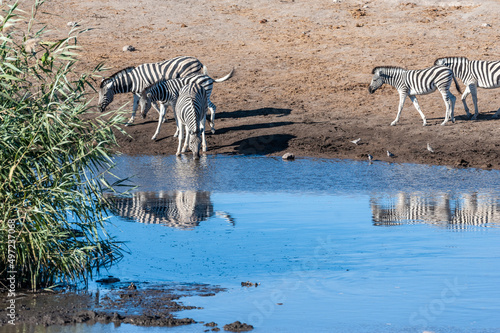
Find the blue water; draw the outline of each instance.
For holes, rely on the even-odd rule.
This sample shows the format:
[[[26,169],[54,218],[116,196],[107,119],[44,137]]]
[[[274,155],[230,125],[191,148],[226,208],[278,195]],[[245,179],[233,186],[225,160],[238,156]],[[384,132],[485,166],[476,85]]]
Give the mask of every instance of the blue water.
[[[130,198],[112,220],[117,229],[113,233],[126,242],[131,253],[108,273],[132,281],[170,281],[204,283],[222,286],[228,290],[213,297],[190,297],[183,299],[183,304],[201,306],[203,310],[190,310],[177,314],[201,321],[216,321],[220,326],[238,320],[254,325],[256,332],[407,331],[468,331],[500,330],[500,288],[500,172],[403,164],[373,163],[319,159],[299,159],[289,163],[278,158],[211,156],[204,158],[198,163],[187,157],[124,157],[117,158],[118,176],[135,175],[134,181],[140,186],[134,192],[135,202]],[[259,287],[240,287],[243,281],[259,282]]]
[[[253,325],[257,332],[500,332],[500,172],[405,164],[374,163],[323,159],[301,159],[290,161],[267,157],[207,156],[197,162],[188,157],[124,156],[117,158],[116,175],[123,177],[135,175],[134,182],[138,185],[129,198],[120,201],[110,223],[110,233],[126,243],[130,254],[104,274],[118,277],[124,281],[201,283],[220,286],[228,290],[211,297],[192,296],[181,299],[182,303],[204,308],[179,312],[177,316],[208,322],[215,321],[221,327],[236,320]],[[82,330],[100,332],[203,332],[207,327],[198,324],[177,328],[138,328],[131,326],[96,325]],[[244,281],[260,283],[257,287],[241,287]]]

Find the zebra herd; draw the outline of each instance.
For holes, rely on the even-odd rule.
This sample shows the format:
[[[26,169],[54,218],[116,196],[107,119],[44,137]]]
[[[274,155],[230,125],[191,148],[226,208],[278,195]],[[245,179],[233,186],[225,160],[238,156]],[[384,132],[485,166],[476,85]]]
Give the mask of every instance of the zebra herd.
[[[206,67],[195,57],[181,56],[163,62],[143,64],[136,67],[128,67],[117,72],[109,77],[102,80],[99,89],[99,100],[98,105],[101,112],[105,111],[106,107],[112,102],[115,94],[132,92],[134,95],[132,115],[126,125],[133,123],[138,106],[140,104],[142,117],[145,118],[152,104],[160,114],[157,129],[151,140],[157,139],[161,124],[165,119],[166,108],[170,105],[174,112],[174,116],[177,126],[176,136],[180,137],[176,156],[187,150],[188,144],[195,158],[199,158],[200,144],[206,152],[205,125],[207,109],[211,110],[209,121],[212,133],[216,132],[214,123],[216,107],[210,100],[213,83],[223,82],[232,77],[233,70],[224,77],[215,80],[208,76]],[[185,131],[184,145],[181,145]],[[155,103],[160,102],[159,108]]]
[[[123,69],[102,80],[99,89],[99,108],[102,113],[112,101],[115,94],[132,92],[134,96],[132,114],[126,125],[134,122],[136,110],[140,104],[142,117],[145,118],[152,105],[159,113],[158,126],[151,140],[156,140],[168,106],[172,107],[178,130],[174,136],[178,136],[179,142],[176,156],[185,152],[189,146],[195,158],[199,157],[200,146],[206,152],[205,125],[208,109],[210,113],[208,120],[212,133],[215,133],[215,115],[216,107],[210,100],[213,84],[225,81],[232,77],[233,71],[219,79],[213,79],[207,73],[206,67],[195,57],[182,56],[156,63],[150,63]],[[464,57],[446,57],[435,60],[434,66],[420,70],[408,70],[403,68],[389,66],[375,67],[372,72],[373,76],[368,90],[370,95],[386,83],[396,88],[400,96],[397,115],[391,125],[396,125],[399,120],[406,97],[410,98],[426,126],[427,122],[415,96],[427,94],[439,90],[446,105],[445,117],[442,126],[450,120],[455,123],[454,110],[456,98],[449,90],[453,80],[457,90],[462,93],[456,79],[460,79],[466,87],[461,99],[468,117],[474,119],[478,117],[477,94],[477,87],[490,89],[500,87],[500,61],[484,61],[470,60]],[[465,100],[470,93],[472,96],[475,112],[472,117]],[[500,114],[500,109],[493,115],[497,118]],[[184,146],[182,143],[185,131]]]
[[[422,95],[432,93],[437,89],[441,94],[446,105],[446,109],[445,118],[441,125],[445,124],[450,120],[455,123],[454,113],[454,109],[456,98],[450,91],[451,82],[454,81],[457,89],[461,94],[461,91],[456,80],[457,77],[464,83],[466,89],[461,98],[468,117],[476,120],[478,115],[477,96],[477,87],[489,89],[500,87],[500,61],[486,61],[470,60],[464,57],[446,57],[435,59],[434,66],[421,70],[409,70],[398,67],[375,67],[372,72],[373,77],[369,87],[369,94],[373,93],[385,83],[397,88],[400,98],[396,119],[390,124],[394,126],[399,120],[406,97],[409,97],[422,118],[424,127],[426,124],[426,119],[419,105],[415,95]],[[470,93],[474,104],[475,112],[472,118],[465,100]],[[500,115],[500,109],[493,115],[494,119]]]

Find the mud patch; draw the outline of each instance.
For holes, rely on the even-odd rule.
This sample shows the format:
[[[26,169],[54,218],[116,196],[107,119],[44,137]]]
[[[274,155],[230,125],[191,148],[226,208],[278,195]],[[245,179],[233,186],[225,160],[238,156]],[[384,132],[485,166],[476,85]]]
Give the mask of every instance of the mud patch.
[[[182,310],[199,309],[193,306],[184,306],[178,299],[188,296],[212,296],[225,289],[219,287],[202,284],[154,284],[134,282],[135,289],[130,287],[131,283],[116,283],[105,287],[93,292],[74,292],[66,291],[50,292],[46,291],[36,292],[25,292],[19,293],[16,299],[16,325],[21,324],[41,325],[45,326],[54,325],[68,325],[80,323],[86,323],[90,324],[99,323],[131,324],[141,326],[166,326],[170,327],[197,323],[192,318],[175,318],[174,313]],[[7,324],[6,309],[3,305],[0,309],[0,326]],[[4,294],[0,294],[2,299],[7,299]]]

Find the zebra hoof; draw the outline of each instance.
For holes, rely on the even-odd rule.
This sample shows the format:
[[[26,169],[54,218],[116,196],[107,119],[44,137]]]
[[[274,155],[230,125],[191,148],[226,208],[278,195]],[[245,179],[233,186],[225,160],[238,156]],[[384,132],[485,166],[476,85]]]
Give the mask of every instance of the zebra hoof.
[[[394,121],[389,125],[394,126],[398,123]]]
[[[212,128],[211,130],[211,134],[215,134],[215,129]]]

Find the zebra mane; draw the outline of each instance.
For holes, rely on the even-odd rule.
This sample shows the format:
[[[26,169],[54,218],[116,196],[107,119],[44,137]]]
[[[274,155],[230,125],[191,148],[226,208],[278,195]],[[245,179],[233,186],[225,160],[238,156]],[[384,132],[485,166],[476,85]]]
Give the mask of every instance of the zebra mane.
[[[129,72],[136,68],[133,66],[129,66],[117,72],[106,78],[104,78],[101,82],[100,87],[101,89],[104,85],[113,80],[117,77],[124,74]]]
[[[380,69],[389,70],[393,69],[396,70],[404,70],[404,68],[396,66],[379,66],[375,67],[372,71],[372,74],[375,74],[376,71]]]
[[[452,56],[450,57],[442,57],[438,58],[434,61],[434,65],[436,65],[439,60],[444,59],[461,60],[467,60],[468,62],[468,58],[461,56]]]

